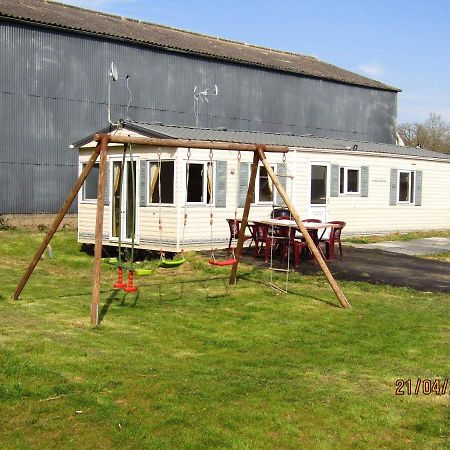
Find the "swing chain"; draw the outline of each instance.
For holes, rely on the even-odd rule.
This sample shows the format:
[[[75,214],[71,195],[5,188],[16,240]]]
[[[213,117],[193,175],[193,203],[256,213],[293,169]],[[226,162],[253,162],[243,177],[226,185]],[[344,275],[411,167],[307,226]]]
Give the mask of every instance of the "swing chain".
[[[160,250],[159,248],[160,256],[160,260],[164,260],[165,259],[165,255],[163,251],[162,244],[162,230],[163,232],[162,223],[162,207],[161,202],[162,204],[161,193],[161,170],[162,166],[161,157],[161,149],[162,148],[158,147],[157,155],[158,159],[158,209],[159,215],[158,219],[159,235],[159,242]]]

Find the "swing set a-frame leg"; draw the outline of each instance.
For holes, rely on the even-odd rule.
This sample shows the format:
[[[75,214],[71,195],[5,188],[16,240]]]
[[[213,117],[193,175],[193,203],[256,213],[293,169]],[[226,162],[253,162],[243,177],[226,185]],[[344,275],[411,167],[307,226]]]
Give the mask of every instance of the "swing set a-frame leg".
[[[261,161],[273,183],[290,212],[292,217],[305,239],[309,248],[313,254],[326,278],[343,308],[350,308],[351,306],[330,271],[322,256],[308,232],[294,206],[267,160],[264,152],[265,146],[260,144],[255,151],[247,196],[236,250],[236,262],[233,266],[229,282],[231,284],[236,284],[236,275],[238,266],[242,252],[244,240],[245,230],[247,225],[250,208],[253,195],[258,164]]]
[[[36,252],[27,269],[21,279],[13,294],[13,299],[18,300],[21,293],[31,275],[59,226],[77,195],[80,189],[95,163],[100,152],[101,147],[100,142],[94,150],[88,162],[72,188],[65,202],[61,208],[54,221]]]
[[[236,275],[243,249],[244,242],[245,232],[247,226],[250,209],[253,197],[258,166],[259,160],[259,156],[255,150],[251,170],[249,184],[243,214],[239,231],[238,240],[235,251],[235,257],[236,261],[233,265],[231,271],[229,282],[230,285],[236,284]]]

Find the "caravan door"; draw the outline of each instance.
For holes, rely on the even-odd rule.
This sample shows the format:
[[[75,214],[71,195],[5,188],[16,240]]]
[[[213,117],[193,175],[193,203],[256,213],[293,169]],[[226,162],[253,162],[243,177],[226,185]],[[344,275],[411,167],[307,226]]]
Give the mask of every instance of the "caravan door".
[[[308,210],[308,219],[319,219],[324,222],[326,222],[328,217],[327,214],[327,206],[329,199],[329,178],[330,168],[328,163],[311,163],[310,168],[310,190]]]
[[[135,235],[135,243],[138,243],[137,227],[138,221],[138,204],[139,200],[137,189],[138,185],[137,181],[139,176],[139,165],[134,157],[132,162],[128,154],[123,168],[122,165],[122,159],[118,158],[111,158],[112,170],[110,170],[110,194],[111,216],[110,241],[118,241],[120,236],[122,242],[131,244],[133,232]]]

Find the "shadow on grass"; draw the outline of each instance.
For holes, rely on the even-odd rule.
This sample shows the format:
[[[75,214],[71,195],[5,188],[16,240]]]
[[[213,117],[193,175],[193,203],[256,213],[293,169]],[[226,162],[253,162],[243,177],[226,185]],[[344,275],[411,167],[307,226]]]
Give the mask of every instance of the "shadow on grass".
[[[290,289],[286,292],[289,294],[303,296],[301,297],[310,299],[318,301],[332,307],[340,309],[340,306],[336,304],[322,298],[314,296]],[[271,290],[273,290],[272,286],[267,282],[263,281],[259,279],[252,279],[250,274],[244,274],[237,276],[238,280],[243,280],[253,284],[261,285]],[[330,288],[331,291],[331,285]]]
[[[98,323],[99,324],[102,322],[108,311],[110,306],[112,303],[117,297],[118,290],[114,290],[110,295],[105,303],[99,312]]]

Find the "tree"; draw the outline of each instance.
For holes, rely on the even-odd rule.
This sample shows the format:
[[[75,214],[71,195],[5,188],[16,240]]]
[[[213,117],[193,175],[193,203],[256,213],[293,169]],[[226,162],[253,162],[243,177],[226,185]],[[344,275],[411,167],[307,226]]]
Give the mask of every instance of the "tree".
[[[446,153],[450,153],[450,124],[445,122],[439,114],[434,113],[430,113],[428,118],[424,122],[420,123],[417,122],[413,123],[407,122],[398,125],[398,132],[407,146],[418,147],[418,146],[439,152]]]

